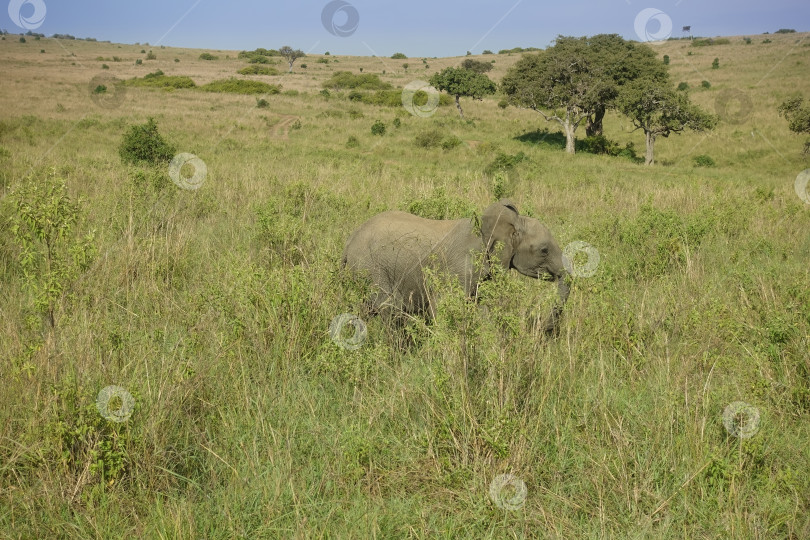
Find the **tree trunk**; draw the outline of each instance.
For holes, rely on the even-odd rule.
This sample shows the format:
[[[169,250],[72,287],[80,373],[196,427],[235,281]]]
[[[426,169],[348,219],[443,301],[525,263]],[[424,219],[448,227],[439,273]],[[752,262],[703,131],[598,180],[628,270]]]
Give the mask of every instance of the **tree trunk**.
[[[566,138],[566,152],[570,154],[575,154],[575,137],[574,133],[575,127],[570,121],[570,119],[566,119],[562,124],[565,132]]]
[[[606,111],[604,105],[599,105],[593,115],[588,117],[588,121],[586,127],[586,136],[603,135],[603,121]]]
[[[462,108],[460,104],[460,95],[455,95],[455,102],[460,115],[463,120],[464,117]]]
[[[654,152],[655,134],[649,131],[645,131],[646,146],[646,150],[645,165],[652,165],[654,162]]]

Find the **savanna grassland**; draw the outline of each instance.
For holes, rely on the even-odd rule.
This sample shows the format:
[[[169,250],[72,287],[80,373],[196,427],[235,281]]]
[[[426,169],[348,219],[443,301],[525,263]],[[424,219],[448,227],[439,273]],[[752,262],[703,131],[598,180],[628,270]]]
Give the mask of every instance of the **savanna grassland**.
[[[675,40],[652,46],[669,58],[673,80],[689,84],[691,100],[721,117],[715,131],[659,138],[653,167],[631,159],[645,141],[623,116],[608,114],[604,135],[626,151],[619,156],[566,152],[557,128],[532,111],[497,106],[502,96],[463,102],[466,121],[450,105],[423,119],[398,108],[351,101],[346,90],[322,94],[323,84],[336,71],[374,73],[397,88],[460,62],[462,58],[397,60],[312,54],[297,61],[292,73],[275,57],[276,75],[236,75],[248,63],[233,51],[209,51],[7,36],[0,43],[0,381],[0,538],[809,538],[810,530],[810,207],[794,190],[794,179],[809,166],[802,143],[775,108],[796,93],[810,99],[810,45],[807,34],[779,34],[702,47]],[[434,322],[415,319],[399,330],[367,316],[368,334],[357,349],[339,347],[353,327],[333,340],[329,323],[342,313],[362,314],[365,286],[340,272],[339,259],[348,234],[383,209],[406,209],[440,218],[472,215],[503,194],[547,225],[563,247],[580,239],[599,251],[596,272],[574,280],[558,338],[547,338],[536,328],[556,299],[552,285],[513,274],[496,276],[482,288],[481,311],[443,280]],[[199,190],[181,190],[169,176],[168,165],[126,165],[118,153],[126,131],[151,117],[174,151],[198,155],[208,170]],[[191,78],[197,86],[232,77],[280,85],[280,92],[264,96],[133,86],[116,86],[114,99],[98,90],[98,74],[125,80],[157,72]],[[725,428],[722,411],[741,400],[760,413],[741,439]],[[100,390],[112,384],[127,390],[134,401],[120,399],[121,422],[105,419],[96,403]],[[498,82],[520,54],[475,56],[495,63],[489,77]],[[508,473],[514,481],[499,492],[493,480]]]

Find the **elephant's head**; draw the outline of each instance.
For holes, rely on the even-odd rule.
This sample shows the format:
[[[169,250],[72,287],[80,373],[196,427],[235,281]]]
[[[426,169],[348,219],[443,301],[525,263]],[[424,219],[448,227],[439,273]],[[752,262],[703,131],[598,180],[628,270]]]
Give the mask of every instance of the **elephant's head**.
[[[504,268],[513,268],[522,274],[534,278],[557,282],[559,295],[562,305],[567,301],[570,290],[565,278],[567,272],[563,263],[563,253],[550,231],[536,219],[519,215],[516,205],[508,199],[502,199],[486,208],[481,219],[481,232],[488,253],[492,255],[497,242],[503,242],[503,248],[499,253],[500,261]],[[556,310],[552,316],[555,326],[560,312]]]

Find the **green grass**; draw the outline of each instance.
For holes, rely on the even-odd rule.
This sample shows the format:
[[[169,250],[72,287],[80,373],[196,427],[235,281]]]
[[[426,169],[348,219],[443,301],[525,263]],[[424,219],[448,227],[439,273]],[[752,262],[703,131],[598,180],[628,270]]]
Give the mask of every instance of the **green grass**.
[[[705,53],[680,40],[659,45],[657,52],[670,55],[674,81],[713,83],[691,97],[710,111],[729,96],[746,96],[752,107],[720,124],[714,133],[674,135],[655,144],[659,165],[646,168],[616,150],[644,141],[613,113],[605,118],[605,141],[588,141],[574,157],[564,154],[556,128],[531,111],[497,107],[500,96],[465,103],[465,121],[450,107],[423,119],[398,109],[317,94],[332,73],[328,65],[311,65],[307,73],[279,75],[296,95],[279,94],[258,109],[255,96],[226,92],[155,92],[132,85],[119,108],[90,108],[92,89],[70,93],[75,67],[58,65],[12,38],[0,43],[11,81],[0,97],[0,353],[0,536],[12,538],[310,538],[806,538],[810,530],[810,367],[810,208],[794,192],[794,178],[809,165],[801,154],[804,138],[790,133],[775,106],[796,91],[810,95],[806,76],[810,49],[793,46],[803,34],[773,35],[768,46],[746,46],[740,39]],[[383,210],[400,209],[444,219],[478,213],[502,192],[505,178],[518,209],[545,222],[562,246],[585,240],[601,254],[596,274],[575,280],[557,339],[546,339],[536,328],[555,301],[553,286],[507,272],[482,285],[479,309],[439,276],[429,278],[441,292],[433,324],[415,318],[396,330],[362,312],[366,286],[338,270],[346,238],[362,221]],[[198,190],[179,189],[165,165],[124,165],[117,151],[126,133],[152,116],[168,145],[203,159],[208,173]],[[244,59],[199,60],[200,49],[163,51],[155,62],[167,72],[179,57],[185,73],[216,88],[256,88],[217,78],[244,65]],[[759,431],[747,440],[731,437],[723,427],[722,412],[733,401],[745,401],[760,410]],[[345,312],[364,317],[369,335],[357,350],[340,348],[330,336],[330,322]],[[132,394],[135,408],[123,423],[106,420],[95,405],[99,392],[113,384]],[[494,477],[511,473],[526,485],[526,499],[513,511],[497,506],[488,493]],[[137,54],[141,47],[81,42],[75,52],[85,57]],[[47,242],[12,225],[33,214],[54,225]],[[371,70],[380,59],[339,57],[341,68]],[[409,83],[407,75],[388,72],[378,78],[394,87]],[[496,80],[520,55],[498,55]],[[369,127],[378,120],[387,126],[384,136],[373,135]],[[431,59],[431,70],[439,71],[452,60]],[[38,186],[54,186],[60,196],[39,194]],[[718,54],[724,69],[707,69]],[[424,132],[434,144],[415,144]]]
[[[169,88],[174,89],[192,88],[196,86],[193,80],[187,76],[172,76],[166,75],[160,70],[148,74],[140,78],[133,78],[123,82],[126,86],[143,87]]]

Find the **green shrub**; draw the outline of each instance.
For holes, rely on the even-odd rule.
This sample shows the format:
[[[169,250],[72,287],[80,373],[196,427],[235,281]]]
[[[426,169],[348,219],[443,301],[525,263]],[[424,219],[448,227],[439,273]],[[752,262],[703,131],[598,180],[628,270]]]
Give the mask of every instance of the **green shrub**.
[[[208,92],[246,94],[266,94],[271,95],[280,93],[281,89],[280,85],[271,85],[260,81],[246,80],[232,78],[230,79],[213,81],[199,87],[200,89]]]
[[[717,45],[722,45],[729,44],[730,40],[726,38],[706,38],[704,39],[695,39],[691,41],[691,46],[696,47],[701,47]]]
[[[693,162],[695,167],[715,167],[715,162],[710,156],[706,155],[699,155],[694,157],[693,158]]]
[[[142,59],[136,59],[135,64],[137,65],[141,65],[143,63]]]
[[[219,59],[218,58],[218,57],[212,54],[208,53],[201,53],[199,57],[200,60],[205,60],[210,61]]]
[[[477,210],[474,204],[465,199],[454,198],[448,195],[443,187],[435,187],[431,195],[427,197],[419,198],[410,195],[400,206],[401,210],[429,219],[456,219],[475,216]]]
[[[269,107],[269,103],[266,99],[262,98],[257,98],[257,108],[267,108]]]
[[[390,57],[393,59],[407,59],[407,57],[405,54],[398,52],[396,53],[395,53]]]
[[[719,69],[720,65],[719,64],[719,58],[714,58],[713,62],[712,63],[712,69]]]
[[[484,170],[485,174],[491,175],[497,171],[507,171],[513,169],[520,163],[528,159],[525,153],[521,151],[513,155],[498,152],[494,160],[487,165]]]
[[[689,86],[687,82],[680,82],[677,87],[677,90],[682,91],[688,90]]]
[[[665,65],[669,65],[670,63],[670,59],[669,55],[664,55],[663,58],[663,62]]]
[[[440,145],[443,137],[443,134],[438,129],[433,129],[418,133],[415,137],[415,144],[420,147],[425,148],[432,148]]]
[[[346,71],[340,71],[335,73],[326,81],[321,85],[325,88],[340,89],[386,90],[391,89],[392,84],[381,81],[378,75],[374,74],[356,74]]]
[[[254,56],[249,58],[248,62],[252,64],[270,64],[271,62],[267,57],[263,56]]]
[[[150,117],[145,124],[130,126],[124,136],[119,148],[119,154],[123,162],[135,164],[142,163],[156,164],[161,163],[168,163],[173,157],[175,153],[175,148],[167,142],[159,133],[155,120]]]
[[[106,64],[102,64],[101,68],[104,69],[110,69],[109,65]]]
[[[146,60],[153,60],[157,59],[157,56],[150,50],[146,57]]]
[[[442,139],[440,145],[445,150],[449,150],[454,148],[463,144],[463,140],[458,137],[454,135],[448,135]]]
[[[96,253],[93,232],[80,237],[73,233],[82,216],[81,201],[72,200],[68,193],[65,180],[54,173],[44,178],[27,178],[10,193],[9,197],[12,207],[9,231],[19,249],[19,265],[23,272],[25,287],[32,296],[35,310],[45,317],[51,328],[57,323],[56,315],[64,293],[71,283],[83,272],[88,269]]]
[[[356,148],[360,146],[360,142],[356,136],[353,135],[348,137],[347,141],[345,146],[348,148]]]
[[[175,89],[192,88],[196,86],[193,80],[186,76],[167,76],[160,70],[148,74],[141,78],[134,78],[123,82],[126,86],[144,87],[171,88]]]
[[[26,43],[26,39],[24,37],[20,37],[19,40],[20,43]]]
[[[701,87],[704,88],[708,89],[711,87],[711,83],[709,81],[705,80],[704,80],[702,81],[701,82]]]
[[[326,99],[329,99],[331,96],[331,94],[328,89],[322,89],[318,94]]]
[[[503,109],[507,108],[509,104],[507,100],[505,99],[501,99],[498,103],[498,107],[502,109]]]
[[[385,124],[382,121],[378,120],[371,126],[371,133],[375,135],[379,135],[381,136],[385,134],[386,128]]]
[[[256,65],[252,65],[238,70],[238,73],[244,75],[262,75],[273,76],[279,73],[277,69],[272,67]]]
[[[401,127],[401,121],[398,117],[393,120],[393,125],[396,129],[397,128]]]

